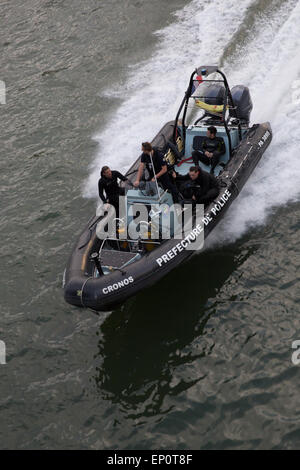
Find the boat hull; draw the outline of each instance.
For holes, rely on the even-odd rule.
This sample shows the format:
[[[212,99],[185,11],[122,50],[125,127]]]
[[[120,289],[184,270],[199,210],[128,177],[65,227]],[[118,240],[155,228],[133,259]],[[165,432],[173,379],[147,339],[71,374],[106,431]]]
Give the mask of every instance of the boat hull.
[[[98,311],[107,311],[111,310],[145,288],[155,283],[193,255],[195,251],[188,249],[189,243],[186,236],[184,240],[171,239],[164,241],[161,245],[145,255],[139,260],[131,264],[119,271],[115,271],[108,275],[98,277],[94,277],[95,266],[90,258],[91,254],[99,249],[101,242],[96,235],[96,228],[98,220],[95,215],[89,222],[77,241],[75,245],[67,266],[64,279],[64,295],[67,302],[78,307],[83,307]],[[264,123],[250,128],[221,174],[219,178],[221,187],[220,194],[212,204],[206,209],[203,227],[205,239],[223,217],[226,212],[241,190],[255,168],[272,139],[272,131],[269,123]],[[151,143],[162,148],[173,133],[174,122],[166,124]],[[130,175],[138,165],[139,159],[128,171]],[[199,229],[199,233],[192,232],[196,238],[202,234]]]

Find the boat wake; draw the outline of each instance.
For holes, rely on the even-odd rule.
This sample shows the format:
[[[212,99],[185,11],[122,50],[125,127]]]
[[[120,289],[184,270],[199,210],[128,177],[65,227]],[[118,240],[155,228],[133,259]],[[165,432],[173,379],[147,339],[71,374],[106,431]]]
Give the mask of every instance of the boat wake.
[[[159,39],[151,58],[132,67],[128,72],[128,78],[125,88],[127,99],[123,100],[107,127],[94,137],[98,144],[98,152],[91,167],[90,175],[83,188],[84,197],[96,197],[99,169],[104,163],[125,172],[140,152],[140,143],[153,137],[166,121],[173,119],[186,86],[191,69],[204,63],[219,64],[227,75],[231,86],[242,83],[250,88],[254,105],[251,122],[270,121],[273,129],[273,142],[232,207],[210,238],[222,243],[236,240],[251,226],[263,223],[272,208],[299,199],[300,162],[297,154],[300,138],[296,131],[300,116],[300,64],[297,59],[300,53],[300,5],[297,0],[265,2],[263,7],[259,1],[219,0],[210,1],[194,0],[176,14],[174,23],[155,33]],[[106,96],[120,100],[124,97],[124,87],[106,92]]]

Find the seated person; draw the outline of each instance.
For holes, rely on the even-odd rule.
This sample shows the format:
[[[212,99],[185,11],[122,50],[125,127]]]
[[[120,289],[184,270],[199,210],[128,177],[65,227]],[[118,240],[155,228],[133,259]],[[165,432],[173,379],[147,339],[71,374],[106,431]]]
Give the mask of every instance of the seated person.
[[[226,152],[225,144],[223,138],[216,137],[217,130],[214,126],[210,126],[207,130],[207,136],[204,140],[202,146],[202,151],[195,150],[192,154],[193,161],[195,165],[198,165],[199,160],[206,165],[211,166],[210,172],[213,174],[215,168],[218,164],[221,156]]]
[[[101,170],[101,177],[98,182],[98,188],[99,196],[104,203],[109,203],[114,206],[118,214],[119,200],[119,196],[125,195],[125,188],[121,188],[118,183],[118,178],[122,181],[127,181],[127,178],[117,171],[111,171],[108,166],[104,166]],[[104,197],[103,191],[105,191],[105,195]]]
[[[147,168],[149,175],[148,181],[153,181],[157,180],[161,185],[164,190],[169,190],[172,195],[174,203],[178,202],[178,191],[176,187],[173,183],[168,173],[167,163],[165,162],[163,154],[157,149],[153,148],[149,142],[144,142],[146,143],[142,143],[142,150],[141,161],[138,170],[136,181],[134,182],[134,186],[137,187],[139,186],[145,167]]]
[[[182,195],[185,199],[190,200],[194,203],[202,204],[207,205],[215,199],[218,195],[220,190],[217,179],[212,175],[202,170],[197,166],[191,166],[189,172],[185,175],[179,175],[174,171],[172,175],[173,177],[178,183],[180,187],[180,191]]]

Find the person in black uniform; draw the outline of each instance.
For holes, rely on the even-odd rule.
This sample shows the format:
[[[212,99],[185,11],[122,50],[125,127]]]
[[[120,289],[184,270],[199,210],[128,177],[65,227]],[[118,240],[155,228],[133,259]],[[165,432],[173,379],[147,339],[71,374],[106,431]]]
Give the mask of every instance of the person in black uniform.
[[[189,172],[185,175],[179,175],[174,171],[172,175],[179,185],[181,194],[186,200],[190,200],[194,203],[203,204],[206,206],[218,196],[220,190],[217,179],[212,175],[202,170],[197,166],[191,166]]]
[[[200,160],[202,162],[206,165],[211,166],[210,172],[213,174],[215,168],[219,162],[220,158],[226,151],[225,144],[223,138],[216,137],[217,130],[214,126],[210,126],[207,130],[207,136],[204,140],[202,146],[202,151],[195,150],[192,154],[193,161],[196,166]]]
[[[127,178],[117,171],[112,171],[108,166],[104,166],[101,170],[101,177],[98,182],[98,190],[100,199],[105,203],[109,203],[114,206],[118,215],[119,200],[119,196],[125,195],[125,188],[121,188],[118,183],[118,178],[122,181],[127,181]],[[105,191],[105,197],[103,192],[103,191]]]
[[[144,142],[146,143],[142,143],[142,150],[141,161],[138,170],[136,180],[133,186],[138,187],[141,179],[143,175],[144,169],[147,168],[149,176],[148,181],[155,181],[155,178],[161,184],[164,190],[169,190],[173,197],[174,203],[178,202],[178,191],[176,187],[173,183],[168,173],[167,164],[164,159],[164,155],[157,149],[152,147],[152,145],[148,142]]]

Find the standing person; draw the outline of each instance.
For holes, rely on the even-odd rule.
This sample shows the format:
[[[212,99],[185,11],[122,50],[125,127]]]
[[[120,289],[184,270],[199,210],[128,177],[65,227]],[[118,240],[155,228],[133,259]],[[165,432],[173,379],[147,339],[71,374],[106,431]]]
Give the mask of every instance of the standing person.
[[[105,203],[109,203],[115,207],[117,215],[118,217],[119,200],[119,196],[125,195],[125,188],[122,188],[119,186],[118,179],[122,181],[126,181],[129,179],[117,171],[112,170],[107,166],[103,166],[100,175],[101,177],[98,182],[98,190],[100,199]],[[103,191],[105,191],[105,197],[103,192]]]
[[[214,173],[215,168],[219,162],[220,158],[226,151],[224,140],[220,137],[216,137],[217,131],[216,127],[210,126],[207,130],[207,136],[204,140],[202,146],[202,151],[195,150],[192,154],[193,161],[195,165],[198,165],[199,160],[206,165],[211,166],[210,173]]]
[[[168,174],[167,163],[165,162],[163,154],[157,149],[152,147],[152,145],[148,142],[143,142],[142,145],[142,150],[141,161],[139,165],[136,181],[134,182],[134,186],[138,187],[144,171],[146,167],[149,174],[148,182],[150,180],[154,182],[155,178],[162,186],[164,190],[169,190],[172,195],[174,203],[178,202],[178,191],[176,187]]]

